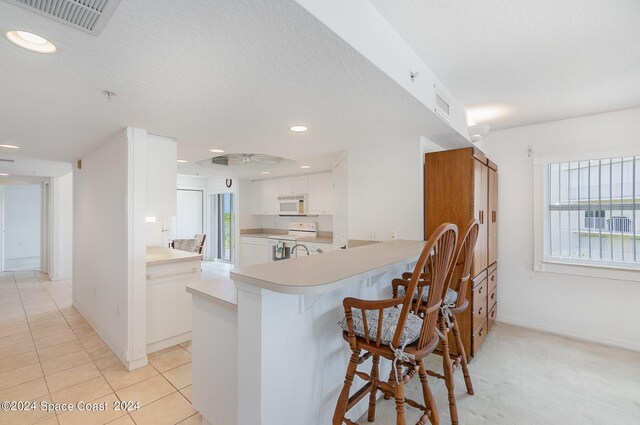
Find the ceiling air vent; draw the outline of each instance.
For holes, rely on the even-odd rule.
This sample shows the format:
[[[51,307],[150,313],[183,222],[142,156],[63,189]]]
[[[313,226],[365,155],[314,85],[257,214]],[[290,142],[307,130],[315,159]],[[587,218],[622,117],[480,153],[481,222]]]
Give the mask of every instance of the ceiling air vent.
[[[225,156],[221,156],[219,157],[215,157],[211,158],[211,163],[215,165],[221,165],[228,166],[229,164],[229,158]]]
[[[120,2],[120,0],[4,0],[7,2],[18,6],[68,25],[72,27],[97,36],[102,30]]]

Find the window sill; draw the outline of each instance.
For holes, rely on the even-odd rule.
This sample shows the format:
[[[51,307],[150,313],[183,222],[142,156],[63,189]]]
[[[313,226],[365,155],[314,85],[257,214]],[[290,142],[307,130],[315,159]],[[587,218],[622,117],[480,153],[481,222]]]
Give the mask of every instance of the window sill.
[[[629,268],[617,267],[602,265],[589,264],[569,263],[549,260],[545,260],[541,262],[539,261],[534,263],[534,271],[581,276],[606,279],[640,282],[640,270]]]

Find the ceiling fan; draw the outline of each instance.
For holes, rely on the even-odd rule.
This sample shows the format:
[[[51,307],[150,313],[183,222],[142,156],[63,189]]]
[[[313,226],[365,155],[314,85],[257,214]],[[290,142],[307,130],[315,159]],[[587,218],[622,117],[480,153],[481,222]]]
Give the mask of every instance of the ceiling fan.
[[[211,160],[212,164],[233,166],[231,165],[247,165],[251,163],[270,164],[274,164],[280,162],[282,158],[264,154],[231,153],[213,157]]]

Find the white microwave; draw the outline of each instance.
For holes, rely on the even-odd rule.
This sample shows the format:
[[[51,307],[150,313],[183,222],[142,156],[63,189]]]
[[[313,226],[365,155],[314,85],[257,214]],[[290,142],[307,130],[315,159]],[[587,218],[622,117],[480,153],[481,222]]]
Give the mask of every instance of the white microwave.
[[[278,196],[279,212],[279,216],[302,216],[307,215],[307,195],[290,195],[286,196]]]

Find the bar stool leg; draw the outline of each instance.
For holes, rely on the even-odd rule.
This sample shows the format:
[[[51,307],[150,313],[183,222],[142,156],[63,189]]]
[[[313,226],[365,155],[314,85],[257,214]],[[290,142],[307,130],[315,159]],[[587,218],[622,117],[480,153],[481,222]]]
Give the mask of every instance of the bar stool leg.
[[[388,379],[388,383],[391,385],[395,380],[395,371],[393,367],[392,367],[390,371]],[[384,396],[383,396],[385,400],[389,400],[391,397],[392,396],[387,393],[384,393]]]
[[[358,364],[360,353],[360,349],[355,349],[352,353],[348,366],[343,387],[337,402],[336,409],[334,413],[332,424],[335,425],[342,425],[344,421],[344,417],[347,411],[349,402],[349,394]]]
[[[456,316],[452,314],[453,329],[453,333],[455,338],[456,344],[457,353],[461,356],[461,364],[463,371],[464,378],[467,391],[468,395],[474,395],[474,391],[468,368],[468,362],[464,346],[462,342],[461,336],[459,330]]]
[[[429,411],[428,417],[432,425],[439,425],[439,415],[435,401],[435,400],[428,384],[427,378],[427,374],[426,369],[424,364],[424,360],[420,360],[419,365],[419,377],[422,385],[423,395],[425,405]]]
[[[454,385],[453,372],[447,335],[448,335],[448,328],[443,317],[441,315],[438,320],[438,325],[441,333],[445,336],[441,341],[444,374],[445,378],[445,383],[447,388],[448,394],[449,407],[452,425],[458,425],[458,417],[454,389]]]
[[[374,386],[371,391],[369,403],[368,416],[368,421],[373,423],[375,419],[377,395],[377,382],[379,379],[379,369],[380,355],[374,355],[372,362],[371,377],[371,381]]]
[[[399,363],[397,366],[397,373],[399,378],[400,376],[399,382],[396,382],[395,390],[395,394],[397,417],[397,425],[406,425],[406,422],[404,408],[405,400],[404,385],[404,381],[402,378],[402,367]]]

